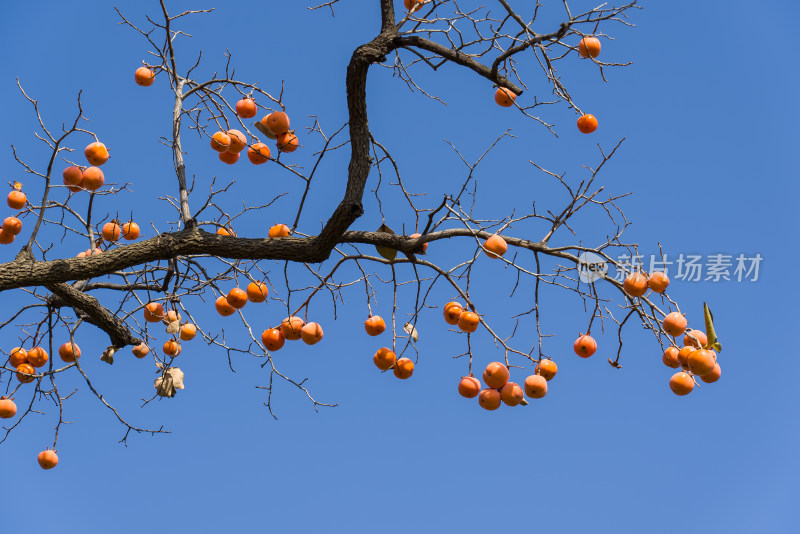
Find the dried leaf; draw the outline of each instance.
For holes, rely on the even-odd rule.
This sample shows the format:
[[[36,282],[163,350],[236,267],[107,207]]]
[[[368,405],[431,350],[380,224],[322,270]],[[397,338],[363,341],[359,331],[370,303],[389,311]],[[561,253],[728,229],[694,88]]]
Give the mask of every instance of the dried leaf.
[[[163,397],[173,397],[175,394],[175,388],[173,387],[172,378],[168,374],[164,374],[156,379],[154,386],[157,390],[157,394]]]
[[[178,319],[177,321],[169,322],[166,329],[166,333],[169,334],[177,334],[180,330],[180,322]]]
[[[411,339],[415,342],[419,341],[418,340],[419,335],[417,329],[411,323],[407,322],[404,326],[404,331],[411,336]]]
[[[109,346],[101,355],[101,360],[113,366],[114,361],[113,356],[117,349],[113,346]]]
[[[268,138],[273,140],[277,139],[277,136],[270,131],[261,121],[258,121],[254,123],[254,124],[257,129]]]
[[[154,386],[157,390],[157,394],[164,397],[174,397],[177,389],[184,389],[183,378],[184,380],[184,373],[178,368],[173,367],[166,370],[155,381]]]
[[[171,375],[175,389],[184,389],[184,382],[183,384],[184,377],[184,373],[179,369],[181,368],[173,367],[166,372]]]

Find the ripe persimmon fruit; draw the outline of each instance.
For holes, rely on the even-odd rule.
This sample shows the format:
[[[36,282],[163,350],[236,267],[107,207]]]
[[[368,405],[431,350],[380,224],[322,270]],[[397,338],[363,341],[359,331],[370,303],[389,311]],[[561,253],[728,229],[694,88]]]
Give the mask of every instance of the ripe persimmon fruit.
[[[119,240],[121,236],[122,232],[122,227],[115,221],[105,223],[102,229],[102,235],[105,240],[111,242]]]
[[[721,368],[718,362],[715,365],[713,370],[709,373],[700,376],[701,380],[706,383],[713,383],[717,381],[721,376]]]
[[[299,145],[299,141],[296,135],[291,131],[278,135],[276,142],[278,149],[281,151],[289,153],[293,152],[297,149]]]
[[[64,169],[62,174],[63,178],[63,182],[67,187],[69,191],[74,192],[80,191],[82,188],[83,172],[78,166],[71,166]]]
[[[73,348],[73,343],[67,342],[60,346],[58,351],[61,359],[65,362],[73,362],[81,357],[81,351],[77,344],[74,344],[74,351]]]
[[[504,87],[499,87],[496,91],[494,98],[497,104],[503,107],[511,107],[515,100],[517,95],[509,89]]]
[[[238,162],[240,158],[240,153],[236,153],[228,151],[229,152],[218,152],[218,156],[221,162],[232,165]]]
[[[232,229],[223,227],[219,227],[216,231],[217,235],[237,237],[236,236],[236,234]]]
[[[543,377],[548,381],[552,380],[555,376],[557,372],[557,366],[555,362],[551,360],[547,359],[542,359],[535,367],[535,373],[539,374]]]
[[[143,66],[136,69],[135,74],[135,81],[137,85],[144,86],[151,86],[154,82],[155,74],[152,70],[148,68]]]
[[[16,404],[13,401],[13,400],[5,396],[0,396],[0,418],[7,419],[12,417],[16,414],[17,410]]]
[[[694,380],[688,373],[681,371],[676,373],[670,378],[669,385],[670,389],[678,396],[683,396],[688,394],[694,389]]]
[[[92,166],[85,169],[82,174],[81,187],[82,187],[90,191],[95,191],[104,185],[104,174],[97,166]]]
[[[144,317],[147,322],[159,322],[163,319],[164,315],[164,310],[163,306],[159,303],[155,302],[149,302],[144,308]]]
[[[26,195],[21,191],[17,190],[13,190],[8,194],[7,199],[7,203],[9,207],[13,209],[18,210],[22,209],[26,205],[27,199]]]
[[[0,244],[8,244],[12,243],[15,239],[15,235],[8,232],[4,232],[1,227],[0,230]]]
[[[163,307],[160,303],[154,302],[149,302],[144,308],[144,317],[147,322],[161,322],[165,316],[165,312]]]
[[[288,116],[284,111],[279,111],[268,114],[262,121],[262,122],[272,134],[279,136],[289,131],[290,125],[290,121]]]
[[[678,358],[679,353],[679,349],[675,347],[668,347],[664,352],[662,356],[662,362],[667,366],[671,368],[678,368],[682,366]]]
[[[246,304],[248,300],[247,292],[237,287],[238,288],[232,288],[227,295],[226,299],[229,304],[233,307],[237,309],[243,308]]]
[[[247,147],[246,136],[240,131],[235,129],[231,129],[226,132],[230,139],[230,144],[228,148],[228,153],[239,153]]]
[[[231,144],[231,139],[226,133],[221,131],[218,131],[212,135],[210,143],[212,148],[213,149],[218,152],[226,152]]]
[[[492,411],[497,409],[501,406],[502,398],[500,392],[496,389],[486,388],[479,392],[479,403],[482,408]]]
[[[623,283],[623,290],[629,295],[633,297],[642,297],[647,291],[648,288],[646,276],[640,272],[636,271],[629,274],[625,279]]]
[[[140,235],[140,228],[138,224],[134,222],[128,222],[122,225],[122,235],[125,240],[133,240],[137,239]]]
[[[542,398],[546,395],[548,387],[547,381],[543,376],[534,374],[527,377],[524,383],[524,389],[525,393],[528,397],[537,399]]]
[[[45,365],[49,359],[49,356],[46,350],[42,346],[38,346],[33,348],[27,352],[27,363],[30,363],[33,367],[37,368],[41,367]],[[80,351],[78,349],[78,356],[80,355]]]
[[[407,10],[412,13],[422,8],[423,4],[430,0],[404,0],[404,5]]]
[[[221,296],[216,299],[215,304],[216,311],[222,316],[225,317],[229,316],[235,313],[236,309],[228,303],[227,297]]]
[[[484,243],[483,249],[487,256],[491,258],[496,259],[504,255],[507,250],[508,246],[505,240],[499,235],[496,234],[489,237]]]
[[[501,398],[504,403],[509,406],[518,406],[524,399],[524,393],[522,388],[517,384],[513,382],[507,382],[500,390]]]
[[[252,282],[247,285],[246,291],[248,300],[255,303],[260,303],[265,301],[269,293],[268,288],[266,284],[262,282]]]
[[[163,346],[163,353],[169,356],[176,357],[180,354],[181,350],[181,345],[174,340],[167,340]]]
[[[601,49],[601,44],[599,40],[595,37],[591,36],[587,36],[582,39],[579,43],[578,49],[579,53],[582,57],[587,58],[590,56],[594,58],[598,57]]]
[[[466,376],[461,378],[458,385],[458,391],[460,395],[466,398],[473,398],[479,395],[481,389],[481,385],[479,380],[473,376]]]
[[[3,231],[11,234],[16,236],[21,232],[22,228],[22,222],[18,218],[14,217],[8,217],[4,219],[2,226]]]
[[[477,313],[470,311],[463,311],[460,315],[458,321],[458,326],[462,331],[470,333],[474,332],[477,330],[480,320],[480,318]]]
[[[395,353],[388,348],[384,347],[377,351],[373,357],[373,361],[376,366],[381,370],[385,371],[392,368],[396,362],[396,357]]]
[[[699,330],[691,330],[684,336],[683,341],[683,346],[690,346],[699,348],[705,346],[708,342],[707,337],[705,333]],[[692,339],[691,335],[696,339]]]
[[[35,371],[32,365],[28,363],[23,363],[16,367],[16,377],[20,383],[28,383],[34,380],[34,376],[25,376],[35,374]]]
[[[676,311],[666,315],[662,323],[662,325],[666,333],[673,337],[678,336],[684,333],[688,323],[684,315]]]
[[[444,311],[444,317],[446,322],[451,325],[457,325],[459,321],[460,317],[463,312],[463,307],[459,303],[455,302],[450,302],[445,306]]]
[[[150,349],[143,343],[137,345],[132,348],[132,352],[134,356],[141,359],[145,357],[149,353]]]
[[[578,128],[582,133],[587,134],[594,132],[598,126],[598,122],[595,116],[591,114],[584,114],[577,120],[577,124]]]
[[[267,350],[276,351],[283,347],[285,339],[280,330],[276,328],[269,328],[271,329],[264,330],[261,337],[263,343]]]
[[[181,315],[175,310],[170,310],[166,312],[166,313],[162,321],[166,324],[174,322],[179,322],[181,319]]]
[[[277,224],[269,228],[268,234],[269,238],[275,238],[288,237],[290,233],[290,229],[287,225],[283,224]]]
[[[502,362],[491,362],[485,369],[483,373],[483,381],[489,388],[496,389],[500,389],[508,382],[510,374],[508,369]]]
[[[670,283],[669,279],[666,274],[660,271],[656,271],[651,274],[648,280],[648,287],[653,291],[660,294],[664,292]]]
[[[257,165],[265,163],[269,160],[271,152],[269,148],[266,144],[262,143],[256,143],[249,147],[247,153],[248,158],[252,163]]]
[[[413,373],[415,365],[413,361],[408,358],[401,358],[396,361],[393,371],[393,373],[397,378],[405,380],[411,377]]]
[[[29,360],[27,358],[28,352],[24,348],[16,347],[11,350],[8,361],[11,367],[16,367],[24,363],[29,363]]]
[[[191,323],[186,323],[181,325],[180,329],[179,334],[180,339],[185,341],[192,340],[196,336],[197,330],[196,326]]]
[[[577,355],[583,358],[587,358],[593,355],[597,348],[597,343],[590,335],[586,334],[587,335],[580,335],[573,344],[574,351]]]
[[[281,332],[286,340],[296,340],[301,339],[301,331],[305,323],[301,318],[295,316],[291,316],[283,319],[280,326]]]
[[[257,112],[257,106],[254,99],[247,96],[245,96],[237,102],[235,107],[237,115],[242,118],[248,119],[256,116]]]
[[[313,345],[319,342],[323,337],[323,330],[319,324],[315,322],[309,322],[302,327],[300,332],[301,338],[305,343],[309,345]]]
[[[681,348],[678,352],[677,358],[679,363],[684,369],[688,369],[688,357],[695,349],[694,347],[686,346]]]
[[[91,143],[85,148],[85,156],[90,165],[99,167],[109,160],[109,152],[104,144],[98,141]]]
[[[713,350],[699,349],[691,352],[688,357],[687,360],[690,371],[697,376],[701,376],[712,372],[716,363],[716,354]]]
[[[386,327],[385,322],[382,317],[375,315],[377,316],[370,316],[365,322],[365,329],[367,334],[371,336],[376,336],[380,334],[385,331]]]
[[[58,463],[58,456],[54,450],[47,449],[39,453],[37,457],[37,460],[41,468],[46,470],[54,468]]]

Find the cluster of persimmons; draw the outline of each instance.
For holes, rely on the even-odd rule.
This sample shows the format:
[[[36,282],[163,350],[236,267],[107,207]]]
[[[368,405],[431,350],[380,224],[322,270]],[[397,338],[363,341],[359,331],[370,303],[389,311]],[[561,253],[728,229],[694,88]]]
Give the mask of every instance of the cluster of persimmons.
[[[669,386],[675,394],[681,396],[689,394],[695,386],[695,377],[699,377],[705,383],[715,383],[722,375],[716,352],[708,346],[708,339],[706,333],[700,330],[693,329],[687,332],[688,322],[682,313],[675,311],[666,315],[662,323],[663,330],[673,338],[673,344],[663,352],[662,361],[668,367],[681,370],[674,374],[669,381]],[[623,282],[623,290],[632,297],[643,297],[649,289],[656,293],[663,293],[669,284],[669,279],[664,272],[655,272],[648,276],[647,273],[637,271],[629,274]],[[679,349],[678,342],[674,339],[683,334],[682,345]]]
[[[493,361],[486,366],[481,377],[485,386],[472,373],[460,378],[458,393],[467,398],[478,397],[479,405],[488,410],[497,410],[502,403],[511,406],[528,403],[524,398],[540,399],[546,395],[549,381],[557,374],[557,364],[543,357],[535,366],[534,373],[525,378],[522,386],[511,381],[507,364]],[[678,395],[685,395],[693,390],[695,376],[708,383],[717,381],[721,374],[715,351],[706,348],[707,338],[702,331],[692,330],[687,333],[687,320],[678,312],[671,312],[663,320],[663,330],[674,338],[683,334],[683,348],[678,348],[676,340],[663,354],[663,363],[671,368],[682,368],[669,381],[670,388]],[[63,171],[63,183],[70,192],[95,191],[105,184],[104,175],[100,167],[110,159],[106,146],[97,140],[87,146],[84,153],[89,166],[72,165]],[[169,337],[162,346],[164,355],[174,358],[181,354],[181,342],[191,340],[198,334],[196,325],[183,321],[176,309],[165,310],[160,302],[148,302],[143,310],[145,322],[166,324]],[[238,129],[219,130],[211,136],[210,144],[224,163],[235,164],[246,147],[249,161],[257,165],[267,162],[271,156],[270,148],[262,142],[247,142],[246,136]],[[268,351],[279,351],[287,340],[302,340],[311,346],[323,338],[323,328],[316,322],[306,322],[298,316],[288,316],[277,326],[265,329],[260,339]],[[223,318],[232,315],[247,304],[265,302],[269,292],[266,283],[253,281],[244,288],[235,287],[215,301],[216,310]],[[300,145],[285,111],[274,111],[263,117],[255,126],[266,136],[275,141],[278,151],[293,152]],[[8,362],[15,370],[19,383],[29,383],[37,377],[36,370],[47,363],[49,356],[41,346],[27,350],[18,346],[11,351]],[[667,276],[659,271],[650,275],[635,271],[624,280],[623,288],[630,297],[641,297],[649,290],[662,294],[669,283]],[[382,346],[373,356],[374,365],[382,371],[392,370],[396,378],[407,379],[413,375],[415,364],[410,358],[398,357],[391,349]],[[445,322],[466,333],[476,332],[481,322],[480,315],[456,301],[444,305]],[[103,241],[114,243],[120,239],[133,240],[140,236],[139,226],[133,221],[122,223],[116,219],[104,224],[101,233]],[[12,216],[4,219],[0,232],[0,244],[12,243],[22,228],[21,220]],[[597,344],[588,331],[577,338],[572,348],[579,357],[588,358],[596,352]],[[507,252],[507,243],[500,235],[493,235],[484,242],[483,249],[490,258],[498,259]],[[585,58],[598,58],[601,46],[597,37],[586,36],[578,43],[578,53]],[[236,103],[235,112],[242,119],[250,119],[258,115],[258,107],[253,97],[245,96]],[[72,363],[82,355],[78,346],[72,339],[59,346],[58,354],[63,362]],[[16,181],[7,198],[8,206],[16,210],[22,210],[28,202],[20,184]],[[387,329],[382,317],[370,314],[364,325],[367,335],[378,336]],[[513,107],[517,95],[508,88],[500,87],[495,92],[495,102],[502,107]],[[148,67],[139,67],[135,73],[135,83],[145,87],[153,85],[156,73]],[[591,114],[582,114],[577,122],[578,130],[588,134],[598,129],[597,119]],[[18,411],[13,399],[2,396],[0,400],[0,418],[13,418]],[[38,461],[42,468],[49,469],[56,466],[58,458],[54,450],[46,449],[38,454]],[[269,229],[269,238],[287,237],[292,232],[286,224],[277,224]],[[405,7],[412,13],[422,8],[429,0],[404,0]],[[135,357],[144,358],[151,350],[145,342],[132,348]],[[80,253],[80,257],[100,253],[101,248],[94,246]],[[220,227],[216,232],[221,235],[236,236],[232,228]]]
[[[555,376],[557,369],[555,362],[548,360],[542,360],[536,365],[534,374],[526,377],[522,387],[517,383],[509,381],[510,375],[507,365],[500,362],[492,362],[487,365],[482,376],[486,387],[482,389],[481,382],[471,374],[460,379],[458,386],[459,394],[467,398],[478,398],[480,406],[488,410],[497,410],[503,402],[510,407],[528,403],[523,396],[536,399],[543,398],[547,392],[547,382]],[[473,311],[465,308],[461,303],[454,301],[444,305],[444,319],[447,324],[457,326],[462,332],[471,333],[476,331],[480,323],[480,316]],[[484,252],[491,258],[496,259],[504,255],[507,250],[507,242],[500,236],[496,234],[487,239],[483,245]]]
[[[239,161],[241,152],[247,147],[247,156],[251,163],[259,165],[267,162],[271,156],[271,151],[265,143],[257,142],[248,144],[245,134],[236,129],[229,129],[225,131],[220,130],[213,134],[210,141],[212,149],[218,152],[219,158],[224,163],[233,165]],[[290,119],[284,110],[266,114],[257,125],[258,129],[270,139],[275,140],[278,151],[293,152],[299,147],[299,142],[294,130],[290,130]],[[249,119],[255,117],[258,112],[258,107],[254,99],[249,96],[245,96],[236,103],[235,110],[237,115],[242,119]],[[147,67],[139,67],[135,73],[135,82],[142,86],[151,86],[155,79],[155,73]]]
[[[8,360],[8,364],[16,369],[16,377],[19,382],[25,384],[33,381],[36,377],[36,368],[40,368],[47,364],[50,356],[43,347],[37,346],[27,350],[21,347],[16,347],[11,350]],[[81,356],[81,351],[77,344],[72,340],[62,344],[58,350],[60,359],[67,363],[72,363]],[[12,398],[1,396],[0,401],[0,418],[6,419],[14,417],[18,410]],[[58,462],[58,458],[54,450],[46,449],[38,454],[38,462],[43,469],[49,469],[55,467]]]

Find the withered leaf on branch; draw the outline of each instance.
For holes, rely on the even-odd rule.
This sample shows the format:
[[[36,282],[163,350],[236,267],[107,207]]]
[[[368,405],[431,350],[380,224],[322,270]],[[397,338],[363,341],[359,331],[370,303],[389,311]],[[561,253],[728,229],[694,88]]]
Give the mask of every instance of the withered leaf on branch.
[[[412,323],[407,322],[404,326],[404,331],[411,336],[412,340],[417,343],[419,335],[417,330],[414,325],[410,324]]]
[[[173,367],[164,371],[162,375],[156,378],[154,386],[157,390],[157,394],[164,397],[174,397],[177,389],[184,389],[183,378],[184,380],[184,374],[178,367]]]
[[[117,349],[113,346],[109,346],[101,355],[101,360],[113,366],[114,361],[113,356]]]
[[[177,334],[180,330],[180,322],[181,321],[178,320],[167,323],[166,332],[168,334]]]

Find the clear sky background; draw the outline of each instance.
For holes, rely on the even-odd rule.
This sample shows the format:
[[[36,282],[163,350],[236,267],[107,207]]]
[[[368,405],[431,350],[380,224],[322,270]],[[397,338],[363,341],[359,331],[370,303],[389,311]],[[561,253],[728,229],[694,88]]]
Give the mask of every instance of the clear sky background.
[[[138,407],[153,391],[153,364],[122,351],[112,368],[97,358],[108,339],[87,325],[79,331],[84,366],[104,395],[136,425],[169,428],[171,435],[130,437],[127,447],[116,444],[125,431],[76,376],[62,377],[63,389],[81,388],[66,404],[71,424],[61,428],[58,468],[43,472],[35,455],[50,444],[58,412],[45,402],[0,448],[0,480],[11,505],[0,518],[0,533],[172,530],[178,532],[269,531],[292,532],[474,532],[503,529],[557,532],[798,532],[800,520],[796,505],[800,439],[797,423],[796,290],[799,114],[792,102],[799,84],[795,23],[800,11],[793,1],[678,2],[647,1],[631,15],[635,28],[607,25],[602,59],[635,64],[607,71],[605,84],[592,64],[574,55],[562,64],[562,76],[579,106],[597,116],[601,127],[590,137],[576,131],[574,114],[563,104],[542,109],[543,119],[556,124],[559,139],[515,110],[496,107],[491,84],[460,68],[416,69],[417,82],[448,105],[429,100],[380,67],[371,68],[368,84],[369,123],[377,139],[390,148],[411,191],[430,193],[421,203],[433,207],[464,178],[464,168],[445,139],[473,161],[507,128],[517,137],[503,140],[477,170],[478,217],[497,218],[536,207],[560,209],[565,195],[528,163],[533,160],[577,183],[600,158],[597,143],[607,150],[627,138],[599,179],[610,194],[634,193],[620,203],[632,225],[624,236],[648,256],[662,246],[666,255],[761,255],[758,281],[674,281],[669,290],[693,324],[700,325],[703,300],[711,304],[723,344],[721,380],[680,399],[670,392],[659,346],[637,328],[628,328],[619,371],[605,361],[616,353],[616,330],[594,333],[601,348],[586,361],[572,353],[572,341],[589,319],[580,301],[565,292],[549,291],[543,301],[543,326],[552,335],[546,347],[560,367],[546,398],[527,406],[487,412],[455,392],[459,377],[466,373],[465,337],[448,331],[437,308],[420,319],[420,358],[413,378],[402,382],[375,370],[370,357],[385,342],[365,336],[363,289],[352,290],[334,322],[329,300],[311,306],[327,337],[316,347],[288,345],[275,357],[287,374],[304,378],[318,400],[340,404],[317,414],[302,393],[284,384],[275,389],[275,422],[263,405],[266,373],[253,358],[234,358],[232,374],[224,353],[197,340],[185,344],[179,364],[186,373],[186,389],[175,398]],[[0,137],[2,180],[21,179],[34,199],[42,187],[13,161],[10,145],[39,170],[47,164],[33,134],[36,119],[15,86],[15,77],[40,104],[45,121],[54,127],[73,118],[80,88],[88,124],[112,150],[106,181],[131,182],[133,193],[102,201],[102,212],[134,215],[148,237],[167,228],[175,213],[156,197],[177,192],[168,150],[155,139],[169,134],[172,100],[163,76],[149,89],[135,86],[132,73],[146,55],[147,42],[119,22],[111,1],[8,3],[1,20],[5,64],[0,77],[4,124]],[[287,107],[298,130],[311,126],[313,114],[331,132],[346,120],[344,74],[352,50],[378,33],[378,1],[342,0],[334,19],[325,11],[308,12],[308,2],[169,1],[170,10],[215,7],[215,13],[188,20],[183,28],[195,37],[177,41],[184,68],[204,51],[198,78],[222,68],[227,47],[238,75],[277,95],[284,80]],[[265,215],[254,216],[237,227],[239,234],[256,237],[295,212],[302,184],[277,166],[221,165],[204,140],[186,131],[187,168],[204,191],[212,178],[237,181],[224,202],[230,208],[290,193]],[[511,316],[532,306],[530,283],[508,300],[514,273],[485,258],[478,263],[473,296],[482,314],[502,332],[511,333]],[[346,150],[325,162],[299,229],[315,234],[338,201],[346,175]],[[390,227],[413,231],[413,217],[394,192],[387,191],[384,207]],[[612,230],[598,212],[575,221],[581,240],[592,245]],[[473,254],[474,244],[431,245],[429,258],[445,265]],[[277,303],[244,309],[259,330],[286,315]],[[208,302],[190,304],[209,329],[237,336],[237,328],[217,318]],[[137,23],[158,12],[157,1],[118,1],[117,5]],[[486,336],[475,336],[476,368],[503,357]],[[308,167],[320,143],[303,132],[300,149],[287,160]],[[356,229],[374,230],[381,223],[371,191]],[[540,73],[527,64],[530,89],[519,101],[550,95]],[[23,291],[3,292],[0,322],[26,301]],[[538,32],[551,31],[561,17],[560,2],[549,1]],[[56,244],[53,257],[70,257],[87,245],[71,238]],[[390,316],[391,292],[384,286],[375,313]],[[0,348],[15,347],[18,333],[4,328]],[[3,246],[0,261],[11,260],[19,248]],[[576,243],[565,232],[553,244]],[[511,374],[520,383],[529,372],[516,369]],[[531,342],[529,321],[519,339]],[[75,137],[74,148],[82,148],[89,138]],[[267,266],[280,282],[280,266]],[[437,302],[454,296],[442,289]],[[574,11],[594,5],[580,0]]]

